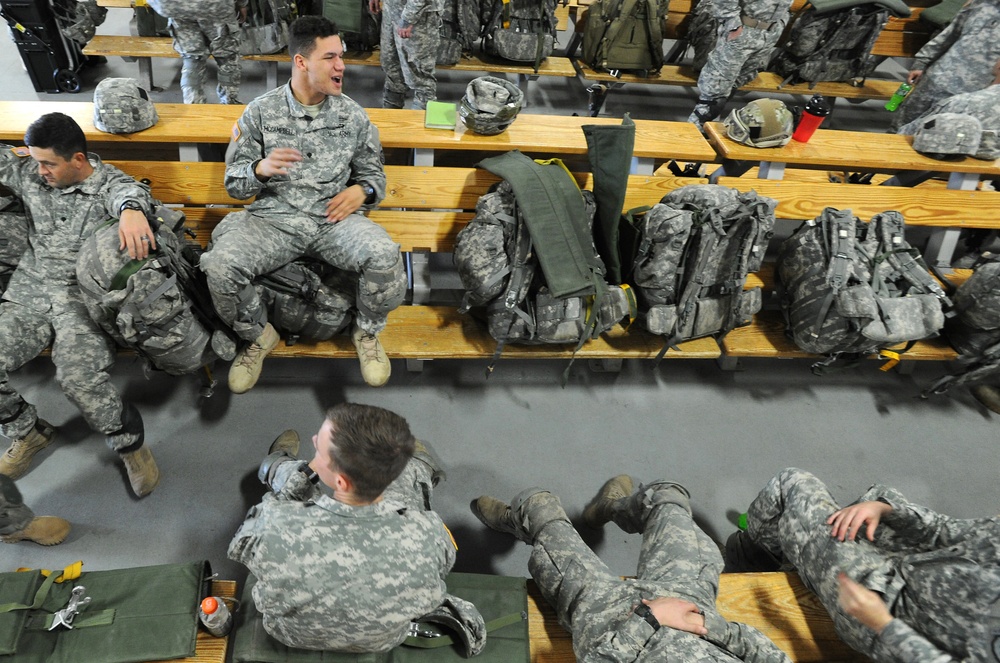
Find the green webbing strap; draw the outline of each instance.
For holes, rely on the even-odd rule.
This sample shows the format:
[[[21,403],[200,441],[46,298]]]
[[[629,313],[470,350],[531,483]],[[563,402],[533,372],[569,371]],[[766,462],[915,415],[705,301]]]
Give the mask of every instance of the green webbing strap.
[[[116,291],[124,289],[129,278],[143,267],[148,261],[148,259],[138,260],[133,258],[119,270],[112,279],[109,289],[111,291]]]
[[[91,613],[79,613],[72,621],[72,630],[83,628],[111,625],[114,621],[116,614],[116,609],[107,609]],[[47,614],[41,616],[36,620],[28,623],[25,627],[26,630],[34,631],[49,630],[55,620],[55,614]]]
[[[418,648],[429,649],[442,647],[451,645],[455,643],[454,637],[447,635],[443,635],[439,637],[432,637],[410,636],[405,639],[403,643],[404,645]],[[527,615],[522,612],[506,614],[490,621],[485,624],[487,634],[513,624],[518,623],[527,619]]]
[[[0,613],[3,613],[20,610],[32,610],[40,608],[47,597],[51,587],[60,573],[52,572],[42,583],[36,593],[32,604],[26,605],[16,603],[0,604]]]

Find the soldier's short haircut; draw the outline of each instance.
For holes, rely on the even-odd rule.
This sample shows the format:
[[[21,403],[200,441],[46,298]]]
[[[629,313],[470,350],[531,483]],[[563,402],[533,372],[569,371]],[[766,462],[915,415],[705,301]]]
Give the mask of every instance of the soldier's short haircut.
[[[74,119],[62,113],[55,112],[44,115],[30,124],[25,133],[24,141],[27,146],[53,150],[57,155],[64,159],[69,160],[78,152],[87,155],[87,143],[84,133]]]
[[[289,28],[288,44],[289,54],[293,59],[296,54],[300,54],[307,59],[317,45],[315,40],[340,35],[336,23],[322,16],[312,15],[307,15],[298,18],[292,22]]]
[[[375,500],[401,473],[414,452],[415,440],[405,419],[396,413],[374,406],[351,403],[342,403],[331,408],[326,415],[333,425],[333,443],[332,458],[335,468],[351,480],[356,496],[367,501]]]

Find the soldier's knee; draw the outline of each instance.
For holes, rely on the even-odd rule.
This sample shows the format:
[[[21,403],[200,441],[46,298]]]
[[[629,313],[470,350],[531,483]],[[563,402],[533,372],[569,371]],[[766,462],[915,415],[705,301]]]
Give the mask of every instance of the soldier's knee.
[[[691,512],[690,501],[690,495],[687,489],[683,486],[677,483],[663,480],[651,483],[644,486],[643,502],[649,507],[653,507],[665,504],[674,504],[680,506],[690,513]]]

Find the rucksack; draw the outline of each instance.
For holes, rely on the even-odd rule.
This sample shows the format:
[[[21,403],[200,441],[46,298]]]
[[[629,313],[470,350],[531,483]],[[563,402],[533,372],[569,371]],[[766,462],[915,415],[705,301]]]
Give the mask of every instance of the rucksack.
[[[794,15],[781,43],[774,50],[768,69],[778,74],[790,83],[832,81],[845,82],[865,79],[884,58],[872,55],[871,50],[892,13],[902,16],[909,16],[909,9],[904,5],[888,1],[875,3],[870,0],[850,0],[840,3],[838,8],[822,12],[808,3]]]
[[[744,289],[747,275],[760,268],[773,230],[777,201],[759,196],[753,191],[744,193],[718,184],[684,186],[666,195],[634,225],[638,245],[628,281],[635,285],[647,329],[652,333],[667,337],[661,358],[669,348],[683,341],[706,336],[720,337],[736,327],[748,324],[762,305],[761,288]]]
[[[541,62],[551,54],[557,40],[555,10],[556,0],[492,0],[482,6],[483,16],[482,24],[483,50],[487,55],[515,62],[532,63],[536,72]]]
[[[531,206],[509,180],[502,181],[478,200],[475,218],[458,234],[454,254],[455,262],[465,290],[461,311],[466,312],[475,307],[484,307],[490,335],[498,342],[495,361],[506,343],[574,343],[579,349],[587,339],[595,338],[629,315],[634,306],[626,289],[608,285],[603,279],[604,269],[589,234],[596,207],[591,192],[581,191],[562,164],[547,166],[562,172],[565,177],[564,200],[580,199],[570,212],[555,220],[549,228],[565,228],[565,235],[557,238],[548,237],[544,229],[532,233],[527,218],[532,214],[527,208]],[[504,157],[495,157],[480,164],[499,171],[497,161]],[[527,171],[529,166],[515,161],[507,164]],[[566,269],[578,271],[577,278],[567,278]]]
[[[380,47],[381,14],[373,14],[369,8],[368,0],[322,0],[322,15],[337,24],[347,51],[370,52]]]
[[[198,267],[202,247],[183,237],[183,214],[176,210],[158,206],[153,224],[157,248],[144,260],[130,259],[126,251],[119,249],[118,222],[113,219],[96,230],[81,246],[77,263],[77,277],[84,303],[93,320],[119,344],[135,351],[157,369],[176,375],[191,373],[219,358],[228,361],[235,357],[235,337],[215,314],[204,275]]]
[[[354,305],[357,288],[357,275],[343,272],[319,261],[301,259],[287,264],[274,271],[256,278],[253,284],[267,311],[267,319],[280,333],[290,346],[301,339],[319,341],[327,340],[347,327],[352,319],[349,312]]]
[[[713,5],[709,0],[697,0],[687,20],[684,28],[683,37],[686,47],[692,49],[693,53],[691,68],[696,73],[700,72],[704,67],[710,54],[716,46],[718,34],[718,22]]]
[[[663,64],[663,27],[666,14],[666,3],[659,0],[597,0],[587,10],[582,41],[582,52],[584,61],[595,70],[641,72],[651,75],[658,73]]]
[[[481,25],[479,0],[444,0],[441,15],[442,22],[436,64],[441,65],[453,65],[459,62],[463,55],[471,54],[480,35]]]
[[[287,0],[249,0],[247,22],[240,28],[240,55],[279,53],[288,46],[288,25],[294,17],[291,5]]]
[[[28,220],[26,212],[21,200],[13,196],[0,196],[0,296],[5,292],[10,279],[28,245]]]
[[[827,208],[814,220],[807,221],[781,245],[777,263],[777,274],[782,292],[781,303],[787,325],[786,332],[800,349],[812,353],[829,355],[828,361],[815,365],[814,370],[835,360],[839,354],[867,355],[891,346],[935,336],[944,325],[945,309],[952,304],[941,287],[930,275],[920,253],[905,241],[903,216],[897,211],[889,211],[876,215],[865,224],[848,210]]]
[[[973,273],[952,295],[955,315],[945,322],[944,333],[952,347],[959,352],[958,362],[962,371],[939,379],[928,389],[928,393],[942,393],[953,387],[995,378],[1000,370],[1000,256],[985,252],[975,265]]]

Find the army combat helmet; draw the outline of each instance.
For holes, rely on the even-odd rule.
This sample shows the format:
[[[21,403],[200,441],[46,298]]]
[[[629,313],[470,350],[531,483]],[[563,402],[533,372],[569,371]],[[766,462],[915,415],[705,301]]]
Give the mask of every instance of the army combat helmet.
[[[146,129],[154,125],[158,120],[158,114],[146,91],[140,87],[133,78],[106,78],[99,83],[94,94],[94,124],[97,129],[112,134],[132,133]]]
[[[781,100],[765,98],[750,102],[740,109],[734,109],[724,121],[728,137],[738,142],[751,146],[761,148],[784,146],[790,141],[794,128],[794,119],[792,113]]]
[[[913,136],[913,146],[915,150],[929,157],[941,159],[955,159],[967,156],[972,156],[982,159],[994,159],[1000,156],[1000,145],[998,145],[996,132],[983,130],[980,120],[971,115],[960,113],[939,113],[926,117]]]
[[[491,76],[483,76],[474,79],[469,83],[460,104],[459,113],[466,126],[475,133],[486,135],[494,135],[503,132],[514,120],[521,109],[523,102],[523,92],[507,80]]]

